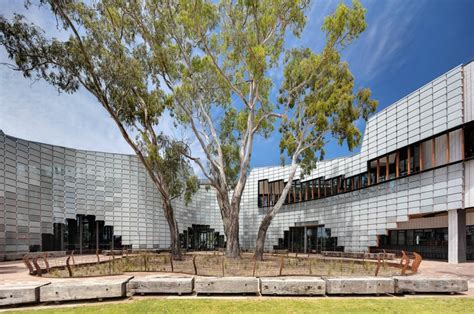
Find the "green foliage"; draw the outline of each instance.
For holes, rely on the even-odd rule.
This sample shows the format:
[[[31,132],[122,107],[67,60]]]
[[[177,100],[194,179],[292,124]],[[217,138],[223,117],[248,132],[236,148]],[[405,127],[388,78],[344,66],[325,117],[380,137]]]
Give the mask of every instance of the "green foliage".
[[[208,177],[215,185],[224,184],[223,189],[228,190],[236,185],[239,180],[244,184],[248,169],[254,135],[258,134],[267,137],[272,133],[275,116],[269,115],[277,107],[270,99],[270,91],[273,84],[268,75],[268,71],[279,66],[278,61],[283,49],[284,38],[288,29],[299,35],[305,23],[304,11],[309,1],[232,1],[224,0],[219,2],[207,1],[167,1],[160,12],[160,16],[164,17],[169,25],[163,29],[180,50],[178,59],[182,72],[176,77],[167,77],[167,81],[172,89],[175,114],[184,123],[194,130],[206,154]]]
[[[288,51],[285,57],[284,81],[280,89],[279,102],[283,105],[287,105],[288,115],[282,122],[280,129],[282,136],[280,145],[283,161],[285,156],[294,157],[305,173],[309,173],[316,165],[316,160],[324,157],[324,147],[329,136],[336,138],[339,144],[346,142],[350,151],[361,142],[361,134],[355,123],[360,119],[367,119],[369,114],[375,110],[377,102],[371,99],[371,93],[369,89],[354,90],[355,79],[350,71],[347,63],[341,60],[341,50],[360,35],[366,26],[364,15],[365,11],[359,2],[355,0],[351,9],[344,4],[340,4],[334,13],[325,19],[322,29],[326,34],[326,45],[318,55],[306,48],[298,48]]]

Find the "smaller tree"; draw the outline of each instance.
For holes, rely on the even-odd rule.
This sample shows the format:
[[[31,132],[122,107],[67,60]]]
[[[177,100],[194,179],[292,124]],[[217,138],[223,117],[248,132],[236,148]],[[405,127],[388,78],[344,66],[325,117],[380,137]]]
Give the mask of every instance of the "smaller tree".
[[[273,219],[283,205],[292,184],[296,172],[300,167],[302,176],[310,173],[316,166],[316,162],[324,157],[324,147],[329,137],[335,138],[341,146],[345,140],[350,151],[361,142],[361,134],[355,123],[360,118],[367,119],[369,114],[376,110],[377,102],[371,99],[371,93],[369,89],[361,89],[354,92],[354,77],[350,71],[347,63],[341,60],[341,51],[345,47],[362,33],[366,26],[364,15],[366,11],[358,1],[354,1],[352,9],[341,3],[334,13],[325,19],[322,29],[326,34],[326,45],[320,54],[315,54],[309,49],[294,49],[288,52],[285,59],[284,81],[280,90],[279,102],[285,106],[287,113],[282,120],[280,131],[282,138],[280,144],[282,159],[289,158],[290,162],[287,182],[276,204],[267,211],[259,227],[256,243],[256,259],[262,261],[266,234]]]

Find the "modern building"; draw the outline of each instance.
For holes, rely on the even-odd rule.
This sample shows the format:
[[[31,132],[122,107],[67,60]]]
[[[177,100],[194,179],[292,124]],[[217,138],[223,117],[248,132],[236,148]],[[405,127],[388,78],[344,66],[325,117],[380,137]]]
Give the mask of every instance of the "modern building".
[[[426,258],[440,259],[455,263],[474,259],[474,61],[453,69],[372,116],[367,123],[360,152],[351,156],[319,162],[312,174],[303,177],[298,174],[284,206],[271,225],[266,243],[267,250],[282,248],[297,252],[319,252],[325,250],[362,251],[388,249],[416,251]],[[165,249],[169,246],[168,228],[162,213],[160,196],[135,156],[77,150],[27,141],[0,134],[0,258],[10,258],[35,250],[72,250],[83,251],[125,246],[136,248]],[[223,230],[215,192],[204,183],[189,205],[179,198],[173,202],[182,236],[182,245],[189,249],[210,249],[224,245]],[[259,224],[266,210],[276,202],[283,188],[288,172],[288,167],[277,166],[252,169],[241,203],[240,240],[243,248],[250,249],[254,247]]]

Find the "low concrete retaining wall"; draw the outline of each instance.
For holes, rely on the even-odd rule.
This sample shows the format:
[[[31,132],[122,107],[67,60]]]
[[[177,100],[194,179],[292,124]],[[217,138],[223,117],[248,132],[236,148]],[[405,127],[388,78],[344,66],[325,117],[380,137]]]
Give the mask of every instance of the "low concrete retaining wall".
[[[316,277],[269,277],[267,278],[261,278],[261,294],[264,295],[324,295],[326,292],[326,283],[323,279]]]
[[[468,290],[468,284],[467,280],[452,278],[433,278],[411,277],[394,277],[396,293],[457,293],[464,292]]]
[[[12,305],[21,304],[35,303],[39,302],[39,290],[41,286],[46,285],[43,283],[18,283],[15,284],[0,285],[0,306]]]
[[[258,294],[260,291],[259,282],[259,278],[253,277],[199,277],[195,279],[195,290],[197,294]]]
[[[195,292],[199,294],[250,294],[275,295],[345,295],[423,293],[460,293],[468,290],[467,280],[446,278],[399,277],[391,278],[371,277],[349,278],[290,277],[197,277],[147,276],[149,277],[135,278],[131,277],[115,279],[90,279],[35,283],[24,283],[0,285],[0,306],[44,302],[55,302],[94,299],[119,298],[135,294],[189,294]]]
[[[53,302],[79,300],[96,299],[100,300],[107,298],[118,298],[126,296],[126,284],[132,277],[122,279],[108,279],[99,281],[98,279],[90,280],[62,282],[55,282],[45,286],[40,287],[40,302]]]
[[[395,286],[393,278],[365,277],[361,278],[330,278],[326,279],[326,294],[356,294],[360,295],[369,294],[380,294],[395,293]]]
[[[193,291],[193,285],[194,277],[178,277],[156,276],[150,276],[143,278],[135,278],[131,280],[127,283],[127,294],[177,294],[179,295],[184,294],[191,294]]]

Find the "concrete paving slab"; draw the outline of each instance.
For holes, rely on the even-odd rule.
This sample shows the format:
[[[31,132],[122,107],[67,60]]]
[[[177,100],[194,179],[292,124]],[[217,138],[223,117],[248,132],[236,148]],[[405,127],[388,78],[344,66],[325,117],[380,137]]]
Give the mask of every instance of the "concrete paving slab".
[[[85,279],[81,281],[70,281],[54,282],[46,286],[42,286],[40,289],[40,302],[55,302],[77,300],[98,299],[126,297],[126,284],[132,277],[127,278],[102,280],[92,279]]]
[[[324,295],[326,291],[326,285],[324,280],[318,277],[260,277],[261,283],[261,294],[264,295]]]
[[[134,278],[127,283],[127,293],[130,294],[179,294],[177,295],[186,294],[191,294],[193,291],[193,277],[159,276],[149,276],[145,277]]]
[[[259,294],[259,279],[255,277],[195,277],[195,290],[197,294]]]
[[[369,277],[360,277],[358,278],[325,278],[326,284],[326,290],[327,294],[359,294],[363,295],[368,294],[378,294],[395,293],[395,286],[393,278]]]

